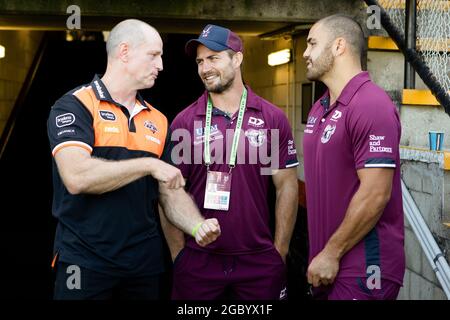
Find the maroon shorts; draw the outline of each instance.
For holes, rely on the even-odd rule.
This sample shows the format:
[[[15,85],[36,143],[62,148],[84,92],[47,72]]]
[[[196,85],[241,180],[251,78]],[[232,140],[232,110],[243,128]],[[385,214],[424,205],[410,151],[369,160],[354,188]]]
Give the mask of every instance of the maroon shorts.
[[[286,267],[281,257],[275,248],[263,252],[251,254],[227,255],[210,253],[185,247],[178,255],[174,262],[173,277],[172,300],[214,300],[222,297],[225,292],[229,293],[232,299],[243,300],[276,300],[285,299],[287,295],[286,288]]]
[[[366,279],[360,278],[338,278],[331,286],[323,286],[312,289],[313,298],[317,300],[394,300],[397,298],[401,285],[395,282],[385,279],[381,279],[380,286],[379,288],[373,288],[369,289],[365,283]]]

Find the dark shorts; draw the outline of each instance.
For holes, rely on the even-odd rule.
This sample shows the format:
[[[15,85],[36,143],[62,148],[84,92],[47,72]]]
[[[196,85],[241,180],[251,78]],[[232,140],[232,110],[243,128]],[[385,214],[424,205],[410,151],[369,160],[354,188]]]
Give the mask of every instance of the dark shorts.
[[[128,300],[132,299],[147,300],[155,300],[159,298],[159,275],[154,276],[132,277],[116,277],[97,272],[81,267],[62,262],[56,263],[56,278],[54,292],[54,300],[96,300],[117,299]]]
[[[381,278],[380,287],[378,288],[373,288],[369,289],[365,283],[366,279],[360,278],[338,278],[332,285],[324,287],[312,288],[313,298],[317,300],[394,300],[397,298],[401,285],[395,282]]]
[[[179,254],[174,262],[173,277],[172,300],[209,300],[220,299],[226,291],[232,299],[243,300],[276,300],[285,299],[287,295],[286,288],[286,267],[281,257],[275,248],[261,253],[236,255],[226,255],[209,253],[185,247]]]

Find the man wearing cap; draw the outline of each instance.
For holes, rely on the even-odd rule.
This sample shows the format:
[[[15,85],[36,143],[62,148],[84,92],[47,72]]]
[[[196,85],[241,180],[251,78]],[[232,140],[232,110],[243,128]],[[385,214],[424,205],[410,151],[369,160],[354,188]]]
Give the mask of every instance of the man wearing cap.
[[[399,145],[401,130],[398,112],[388,95],[371,81],[369,74],[361,70],[361,58],[365,45],[364,33],[356,21],[346,16],[334,15],[320,20],[311,28],[307,40],[308,45],[303,55],[307,62],[307,79],[322,81],[329,89],[312,108],[304,132],[304,160],[309,236],[309,265],[307,273],[308,281],[312,284],[314,296],[319,299],[348,300],[370,300],[395,299],[402,284],[405,268],[403,212],[400,176]]]
[[[290,240],[295,223],[298,201],[298,190],[296,169],[298,165],[295,146],[287,118],[279,108],[259,97],[243,82],[240,68],[243,58],[243,49],[241,39],[228,29],[214,25],[207,25],[197,39],[191,40],[186,44],[186,52],[195,58],[198,66],[198,73],[206,88],[203,95],[179,114],[172,123],[172,141],[178,141],[171,156],[187,181],[187,187],[204,217],[217,219],[221,227],[221,236],[213,243],[202,248],[167,223],[162,223],[174,260],[172,299],[217,299],[227,292],[235,299],[282,299],[286,297],[286,269],[285,262]],[[270,177],[276,187],[275,233],[273,238],[269,225],[270,215],[267,200]]]

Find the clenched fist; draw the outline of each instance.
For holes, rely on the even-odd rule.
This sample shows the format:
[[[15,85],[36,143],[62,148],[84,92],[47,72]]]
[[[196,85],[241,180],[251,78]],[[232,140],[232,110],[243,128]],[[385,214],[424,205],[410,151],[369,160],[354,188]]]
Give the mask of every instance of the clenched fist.
[[[202,246],[203,247],[211,243],[217,239],[221,233],[220,226],[216,218],[210,218],[212,219],[207,219],[203,221],[203,222],[200,226],[195,234],[195,239],[198,245]]]

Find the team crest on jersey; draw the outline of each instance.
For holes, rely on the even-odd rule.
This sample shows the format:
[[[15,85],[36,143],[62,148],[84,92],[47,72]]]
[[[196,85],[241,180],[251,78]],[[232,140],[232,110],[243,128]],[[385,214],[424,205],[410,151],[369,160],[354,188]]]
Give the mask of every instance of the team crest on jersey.
[[[260,130],[250,129],[245,132],[245,135],[248,139],[250,143],[253,147],[260,147],[266,140],[266,134],[264,130]]]
[[[154,133],[156,133],[158,130],[154,123],[150,122],[152,121],[146,120],[144,123],[144,127],[148,128],[150,130]]]
[[[328,124],[324,130],[324,131],[321,138],[321,142],[324,144],[328,142],[331,138],[331,137],[334,133],[336,129],[336,125],[332,125]]]

